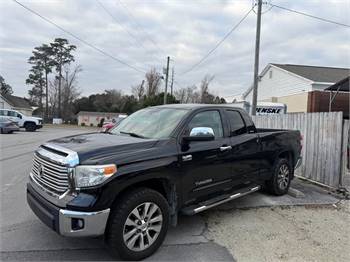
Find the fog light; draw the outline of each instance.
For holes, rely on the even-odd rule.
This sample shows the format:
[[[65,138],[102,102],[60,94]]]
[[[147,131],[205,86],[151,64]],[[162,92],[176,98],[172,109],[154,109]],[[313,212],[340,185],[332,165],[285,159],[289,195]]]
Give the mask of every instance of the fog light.
[[[71,226],[72,230],[80,230],[84,228],[84,220],[79,218],[72,218],[71,221]]]

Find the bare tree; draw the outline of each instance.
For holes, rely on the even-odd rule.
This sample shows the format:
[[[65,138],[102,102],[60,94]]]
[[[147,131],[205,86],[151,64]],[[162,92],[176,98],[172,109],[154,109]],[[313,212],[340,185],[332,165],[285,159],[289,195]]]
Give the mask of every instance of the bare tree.
[[[161,82],[162,77],[160,73],[158,72],[157,72],[155,68],[153,68],[148,72],[146,74],[146,94],[148,97],[155,96],[159,91],[159,89]]]
[[[210,103],[215,98],[214,96],[210,94],[209,89],[209,84],[211,83],[215,76],[207,74],[202,80],[200,86],[200,91],[201,103]]]
[[[175,95],[176,99],[180,101],[180,103],[200,103],[200,94],[197,90],[197,88],[195,85],[184,88],[181,88],[175,91]]]
[[[78,74],[82,71],[82,67],[80,65],[76,66],[72,71],[68,65],[64,67],[64,75],[63,80],[64,80],[62,93],[61,91],[62,115],[63,119],[71,119],[73,116],[72,111],[73,113],[73,103],[75,99],[79,97],[80,94],[78,86],[78,78],[77,80]]]
[[[50,111],[51,116],[57,115],[59,108],[59,103],[61,100],[62,108],[62,118],[65,120],[69,120],[73,118],[73,113],[74,109],[73,106],[73,102],[78,98],[80,94],[78,86],[78,75],[82,70],[81,66],[79,65],[72,70],[69,66],[65,66],[63,70],[63,75],[61,85],[62,85],[60,93],[60,82],[57,76],[54,81],[50,81],[49,86],[49,102],[51,110]],[[61,96],[59,98],[59,93]]]
[[[132,88],[132,93],[134,96],[138,101],[142,100],[142,98],[143,98],[145,94],[145,90],[144,86],[145,80],[142,80],[142,83],[139,85],[134,86],[130,87]]]

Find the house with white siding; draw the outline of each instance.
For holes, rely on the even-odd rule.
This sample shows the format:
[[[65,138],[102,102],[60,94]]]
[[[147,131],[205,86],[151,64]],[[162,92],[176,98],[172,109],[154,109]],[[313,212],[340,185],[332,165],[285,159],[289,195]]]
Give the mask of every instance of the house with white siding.
[[[339,81],[349,76],[350,72],[350,68],[344,68],[326,67],[305,65],[285,64],[279,64],[271,63],[266,66],[260,75],[258,85],[258,95],[257,100],[261,102],[275,102],[287,104],[287,112],[310,112],[310,95],[315,92],[329,92],[324,90]],[[251,103],[252,99],[252,86],[243,95],[243,100]],[[323,95],[328,95],[328,93]]]
[[[33,107],[30,104],[29,100],[25,98],[12,95],[8,94],[0,94],[0,109],[10,109],[18,111],[24,114],[24,115],[31,116],[33,111]]]

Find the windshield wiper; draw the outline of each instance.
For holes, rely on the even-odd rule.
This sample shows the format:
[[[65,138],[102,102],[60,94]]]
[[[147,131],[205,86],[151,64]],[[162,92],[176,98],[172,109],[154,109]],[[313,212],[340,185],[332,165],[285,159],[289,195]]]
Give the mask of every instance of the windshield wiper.
[[[119,131],[119,133],[124,134],[131,135],[129,136],[140,138],[147,138],[143,136],[132,132]]]

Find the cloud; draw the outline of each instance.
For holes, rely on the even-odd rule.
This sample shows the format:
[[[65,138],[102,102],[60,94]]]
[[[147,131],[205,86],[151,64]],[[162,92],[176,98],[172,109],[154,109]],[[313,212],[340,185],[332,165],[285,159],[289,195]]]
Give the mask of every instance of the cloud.
[[[41,14],[88,42],[110,54],[134,66],[146,70],[153,66],[160,70],[166,63],[166,56],[171,55],[171,65],[175,67],[175,78],[179,86],[198,85],[205,74],[216,75],[211,87],[215,94],[228,97],[244,92],[251,84],[253,73],[256,16],[253,12],[210,57],[188,74],[181,74],[202,58],[242,17],[251,8],[252,0],[214,0],[192,1],[176,0],[169,1],[157,0],[151,1],[131,0],[125,1],[100,0],[114,18],[107,14],[95,0],[77,0],[25,1],[21,2]],[[129,94],[132,85],[142,82],[144,74],[134,71],[94,50],[30,13],[12,1],[0,1],[1,14],[0,21],[0,73],[13,87],[16,95],[25,96],[30,87],[25,85],[25,80],[28,74],[29,66],[27,60],[35,46],[50,42],[57,37],[64,37],[77,46],[76,63],[82,65],[83,70],[79,76],[79,83],[83,96],[108,89],[115,88]],[[284,11],[277,8],[273,8],[262,15],[260,70],[269,62],[306,64],[345,67],[350,67],[350,38],[349,29]],[[348,13],[350,1],[275,1],[276,4],[344,23],[349,23]]]

